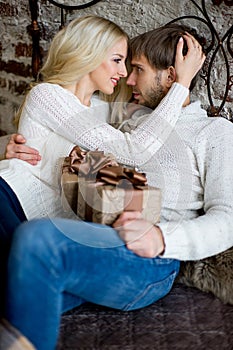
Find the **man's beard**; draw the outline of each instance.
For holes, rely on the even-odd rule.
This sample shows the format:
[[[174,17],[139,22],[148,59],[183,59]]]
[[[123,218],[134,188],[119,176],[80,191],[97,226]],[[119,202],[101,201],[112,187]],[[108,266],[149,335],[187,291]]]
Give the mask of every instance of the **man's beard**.
[[[166,94],[166,93],[163,86],[162,87],[160,76],[157,76],[156,79],[155,85],[151,87],[151,88],[147,90],[144,97],[145,101],[143,104],[143,105],[152,109],[155,109],[161,101]]]

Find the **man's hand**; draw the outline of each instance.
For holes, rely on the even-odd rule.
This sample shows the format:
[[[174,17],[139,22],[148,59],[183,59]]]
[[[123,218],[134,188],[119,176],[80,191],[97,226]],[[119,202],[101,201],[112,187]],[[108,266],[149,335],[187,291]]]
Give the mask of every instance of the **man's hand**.
[[[149,258],[153,258],[163,253],[165,247],[162,233],[159,227],[157,227],[142,218],[140,212],[132,211],[124,211],[114,223],[113,226],[118,232],[120,237],[122,238],[125,243],[127,248],[132,251],[136,254],[142,257]]]
[[[12,135],[7,145],[5,157],[8,159],[15,158],[23,160],[27,162],[32,165],[37,165],[41,158],[38,151],[37,150],[25,145],[26,140],[25,139],[22,135],[18,134],[12,134]]]
[[[177,45],[176,58],[175,63],[176,77],[176,81],[181,84],[188,88],[189,88],[191,81],[201,68],[204,62],[206,57],[202,49],[202,47],[196,39],[191,35],[187,33],[186,35],[183,35],[184,39],[182,37],[180,39]],[[188,47],[188,51],[184,57],[182,52],[185,38]]]

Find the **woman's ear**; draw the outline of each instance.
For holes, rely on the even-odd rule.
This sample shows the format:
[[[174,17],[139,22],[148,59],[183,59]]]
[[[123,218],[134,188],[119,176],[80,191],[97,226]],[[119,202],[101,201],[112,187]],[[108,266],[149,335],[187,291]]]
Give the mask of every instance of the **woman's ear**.
[[[171,87],[171,86],[176,80],[176,72],[174,67],[173,66],[169,66],[167,69],[167,87]]]

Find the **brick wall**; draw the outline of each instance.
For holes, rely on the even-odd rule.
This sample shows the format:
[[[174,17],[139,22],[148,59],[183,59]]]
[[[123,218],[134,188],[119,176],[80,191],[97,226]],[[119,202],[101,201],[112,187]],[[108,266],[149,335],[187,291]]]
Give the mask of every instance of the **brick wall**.
[[[15,126],[13,122],[14,113],[22,102],[26,88],[33,79],[31,69],[31,54],[32,46],[31,37],[26,28],[31,22],[28,0],[10,0],[6,1],[0,0],[0,33],[1,37],[0,44],[0,129],[8,133],[15,131]],[[94,13],[110,19],[114,21],[120,25],[132,36],[166,23],[177,16],[186,15],[201,15],[200,11],[193,4],[191,0],[156,0],[126,0],[116,1],[104,0],[90,8],[72,13],[66,14],[67,22],[75,16],[80,16],[87,13]],[[42,51],[46,51],[50,41],[59,25],[59,11],[54,9],[54,6],[45,0],[39,0],[39,21],[42,31],[42,35],[40,43]],[[233,6],[228,6],[222,1],[217,1],[221,6],[213,5],[213,1],[206,0],[206,5],[208,13],[214,26],[221,37],[232,24],[233,14]],[[224,93],[224,86],[226,78],[226,74],[224,66],[222,65],[223,59],[220,55],[216,60],[215,67],[213,71],[213,83],[212,85],[214,101],[219,105]],[[203,80],[197,87],[196,92],[204,104],[207,104],[207,94],[205,85]],[[233,102],[233,87],[228,96],[228,106]],[[195,27],[200,27],[200,23],[190,20],[189,23]],[[82,2],[74,0],[65,0],[72,5]],[[230,57],[231,74],[233,74],[233,58]],[[201,0],[196,0],[196,3],[201,4]],[[204,34],[207,30],[203,27]],[[210,36],[207,32],[205,36]]]
[[[27,26],[30,22],[30,16],[28,4],[26,0],[20,1],[0,1],[0,13],[1,17],[0,28],[0,98],[0,129],[9,132],[14,131],[15,127],[12,122],[14,114],[22,100],[25,90],[31,79],[30,75],[31,53],[31,39],[28,35],[26,29]]]

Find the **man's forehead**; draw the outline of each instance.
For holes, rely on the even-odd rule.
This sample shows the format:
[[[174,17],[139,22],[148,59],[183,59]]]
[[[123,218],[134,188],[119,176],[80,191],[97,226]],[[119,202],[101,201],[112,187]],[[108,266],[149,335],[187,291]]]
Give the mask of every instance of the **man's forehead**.
[[[138,65],[143,66],[147,65],[145,66],[149,65],[149,63],[146,57],[142,54],[140,56],[136,55],[132,57],[131,62],[132,65]]]

